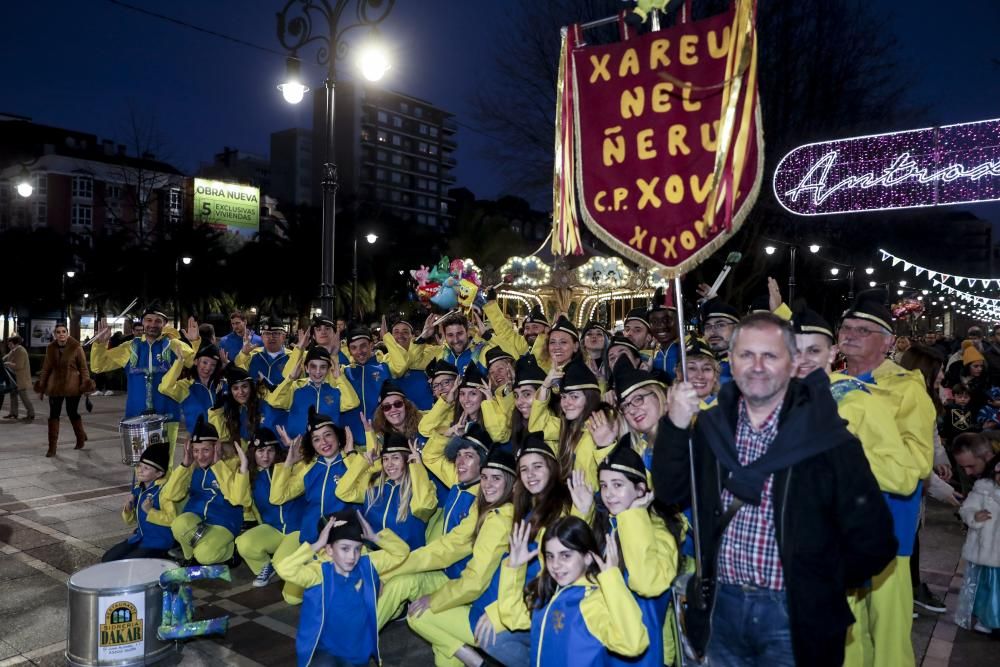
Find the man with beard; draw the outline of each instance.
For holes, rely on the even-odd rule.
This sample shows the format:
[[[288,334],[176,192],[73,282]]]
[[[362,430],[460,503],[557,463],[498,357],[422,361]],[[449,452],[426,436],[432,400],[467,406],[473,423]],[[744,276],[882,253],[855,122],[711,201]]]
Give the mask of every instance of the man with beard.
[[[736,309],[718,299],[712,299],[702,304],[702,312],[703,334],[705,341],[716,356],[720,366],[720,383],[725,384],[732,380],[732,375],[730,370],[729,351],[730,341],[736,326],[739,322],[739,315]]]
[[[493,329],[493,342],[500,346],[503,350],[516,359],[530,353],[538,336],[547,333],[549,329],[549,323],[538,305],[534,306],[523,321],[521,334],[517,332],[501,309],[495,298],[486,302],[483,311],[489,324]]]
[[[247,319],[243,312],[238,310],[232,312],[230,316],[231,332],[218,340],[217,346],[226,353],[226,359],[235,360],[241,349],[248,343],[253,347],[257,347],[263,344],[262,338],[247,327]]]
[[[167,416],[168,420],[166,424],[172,464],[174,447],[180,418],[180,407],[178,403],[159,391],[159,383],[179,356],[187,367],[193,362],[194,349],[181,341],[173,329],[163,332],[169,318],[154,305],[145,308],[142,319],[143,335],[109,350],[107,343],[111,334],[106,322],[102,319],[100,328],[91,349],[90,362],[92,372],[103,372],[123,368],[126,375],[126,394],[125,419],[136,417],[148,411]],[[195,330],[187,332],[189,339],[197,339],[197,324]]]
[[[861,292],[844,315],[839,332],[839,349],[847,361],[846,374],[870,384],[877,385],[890,400],[883,402],[883,409],[889,411],[920,480],[926,479],[930,475],[934,457],[935,408],[928,394],[922,374],[918,371],[909,371],[886,358],[894,343],[891,312],[885,304],[887,297],[885,290],[874,289]],[[918,526],[922,488],[922,481],[911,494],[883,493],[892,514],[895,533],[899,545],[895,565],[879,575],[873,583],[872,615],[881,617],[884,623],[895,623],[895,628],[886,628],[886,635],[897,639],[895,647],[889,647],[883,657],[890,660],[885,664],[914,665],[910,633],[912,622],[913,589],[910,579],[909,559],[912,554]],[[943,606],[936,600],[926,602],[938,608]]]
[[[699,509],[701,569],[691,588],[685,618],[688,638],[695,653],[707,654],[710,664],[775,666],[779,665],[842,666],[847,629],[853,622],[845,594],[881,570],[892,560],[896,547],[889,514],[858,440],[846,430],[824,374],[814,373],[803,380],[793,380],[798,353],[794,335],[788,323],[768,312],[747,316],[730,334],[733,381],[721,388],[716,407],[701,411],[697,394],[689,383],[678,383],[668,397],[668,412],[657,429],[652,472],[656,501],[665,504],[689,504],[694,477]]]
[[[468,318],[460,313],[454,313],[443,318],[439,318],[433,314],[429,315],[419,337],[414,340],[413,344],[424,347],[424,350],[416,350],[420,359],[435,358],[441,359],[456,367],[460,374],[464,374],[469,363],[475,363],[484,377],[488,374],[485,364],[485,351],[487,347],[485,342],[476,342],[472,337]],[[427,344],[432,338],[436,326],[442,326],[445,345],[433,345]]]
[[[630,310],[625,317],[623,325],[623,335],[630,340],[641,353],[645,362],[646,356],[644,351],[648,349],[651,336],[651,326],[649,320],[649,314],[646,309],[637,307]]]
[[[414,334],[414,328],[410,322],[405,319],[400,319],[388,327],[389,335],[382,338],[387,350],[391,352],[396,349],[397,353],[407,358],[407,367],[404,373],[397,378],[397,382],[406,397],[411,401],[421,410],[428,410],[433,405],[434,399],[425,369],[428,362],[423,362],[423,355],[417,353],[416,346],[412,345]],[[387,328],[384,316],[382,330],[384,334]]]

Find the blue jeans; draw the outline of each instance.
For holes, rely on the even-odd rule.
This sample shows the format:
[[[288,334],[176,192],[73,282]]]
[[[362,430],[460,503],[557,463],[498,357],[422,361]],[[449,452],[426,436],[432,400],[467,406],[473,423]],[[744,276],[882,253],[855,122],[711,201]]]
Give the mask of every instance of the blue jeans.
[[[531,661],[531,631],[505,631],[497,633],[495,643],[481,649],[492,658],[507,667],[528,667]]]
[[[741,585],[719,584],[713,613],[711,637],[706,651],[711,665],[721,667],[795,667],[786,597],[785,592]]]

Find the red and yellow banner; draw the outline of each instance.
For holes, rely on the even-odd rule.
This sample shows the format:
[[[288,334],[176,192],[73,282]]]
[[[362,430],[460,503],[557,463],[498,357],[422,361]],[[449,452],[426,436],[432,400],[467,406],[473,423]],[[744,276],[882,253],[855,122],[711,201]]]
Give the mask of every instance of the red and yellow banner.
[[[595,234],[622,255],[647,266],[660,266],[667,276],[690,270],[737,231],[756,199],[763,171],[763,147],[756,79],[757,52],[753,1],[736,0],[728,12],[697,22],[689,22],[608,45],[580,46],[580,31],[574,26],[564,31],[564,53],[557,124],[554,250],[566,254],[578,251],[578,240],[574,238],[575,220],[579,216]]]

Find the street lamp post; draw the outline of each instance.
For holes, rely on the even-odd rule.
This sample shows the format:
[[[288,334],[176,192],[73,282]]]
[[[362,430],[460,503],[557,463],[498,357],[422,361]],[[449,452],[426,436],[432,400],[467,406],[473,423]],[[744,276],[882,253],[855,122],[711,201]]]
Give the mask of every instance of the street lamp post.
[[[357,313],[358,270],[358,252],[357,235],[355,234],[353,241],[353,260],[352,283],[352,309],[351,318],[355,317]],[[368,243],[372,245],[377,241],[378,237],[375,233],[368,233],[365,237]]]
[[[68,327],[68,308],[66,298],[66,278],[73,278],[76,274],[74,270],[63,271],[61,279],[61,294],[60,298],[61,306],[61,319],[67,322]]]
[[[328,67],[324,83],[325,99],[323,131],[322,214],[320,305],[322,312],[328,316],[333,316],[335,275],[334,270],[336,214],[335,210],[338,179],[334,145],[336,60],[346,55],[347,43],[341,40],[345,33],[353,28],[366,27],[373,31],[390,13],[396,0],[288,0],[277,16],[277,36],[282,46],[290,51],[289,72],[291,80],[279,87],[287,102],[298,103],[308,89],[298,79],[298,50],[313,42],[318,43],[316,60],[319,65]],[[388,67],[384,57],[369,49],[362,53],[368,57],[361,71],[367,79],[378,80]],[[346,8],[355,4],[356,22],[339,29],[340,20]],[[313,30],[313,20],[317,15],[325,20],[328,31]]]
[[[174,325],[175,329],[179,329],[180,325],[180,297],[179,284],[180,268],[182,264],[185,266],[190,265],[192,258],[188,256],[183,256],[175,258],[174,305]]]

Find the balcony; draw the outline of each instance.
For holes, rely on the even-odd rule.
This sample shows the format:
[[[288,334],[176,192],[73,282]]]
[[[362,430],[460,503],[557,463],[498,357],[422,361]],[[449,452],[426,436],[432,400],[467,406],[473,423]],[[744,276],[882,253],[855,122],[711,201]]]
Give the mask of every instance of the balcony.
[[[455,120],[451,118],[445,118],[442,122],[442,128],[444,132],[449,133],[454,133],[458,131],[458,126]]]
[[[456,166],[457,162],[453,157],[449,156],[442,156],[441,163],[448,167],[452,167]]]

